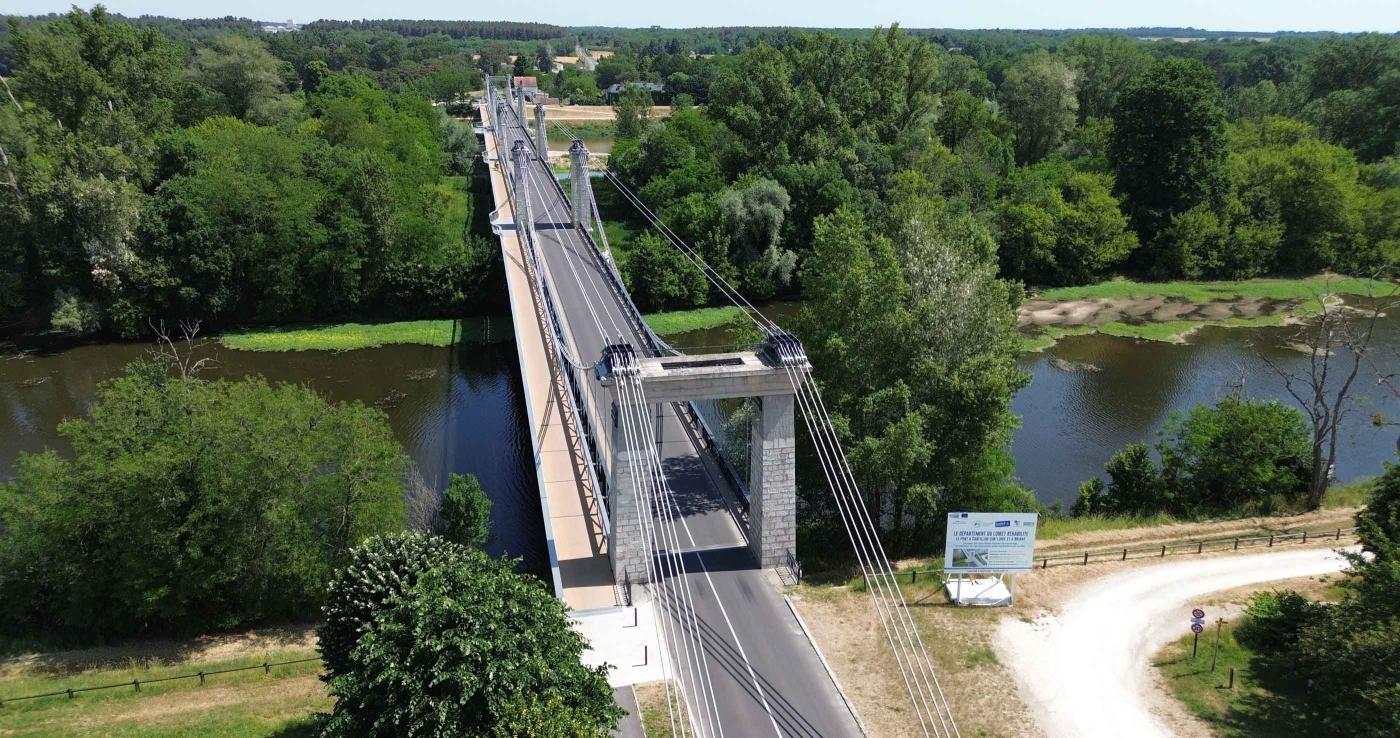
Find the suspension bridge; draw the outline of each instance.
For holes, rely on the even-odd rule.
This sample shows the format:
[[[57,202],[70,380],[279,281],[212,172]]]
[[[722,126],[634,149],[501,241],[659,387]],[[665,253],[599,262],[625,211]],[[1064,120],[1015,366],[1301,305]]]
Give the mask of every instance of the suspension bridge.
[[[554,175],[542,105],[531,109],[508,77],[488,77],[486,94],[479,102],[483,148],[494,195],[493,229],[500,239],[514,321],[554,588],[593,645],[612,657],[614,685],[663,677],[667,686],[667,718],[677,736],[858,736],[864,732],[781,588],[797,577],[795,441],[799,421],[813,444],[871,594],[871,601],[910,699],[910,723],[927,736],[958,736],[957,727],[852,476],[800,343],[748,302],[610,172],[603,173],[649,222],[753,322],[762,342],[723,353],[686,356],[649,330],[616,269],[592,192],[586,146],[570,133],[568,193]],[[734,458],[721,437],[734,428],[723,411],[742,398],[750,404],[744,458]]]

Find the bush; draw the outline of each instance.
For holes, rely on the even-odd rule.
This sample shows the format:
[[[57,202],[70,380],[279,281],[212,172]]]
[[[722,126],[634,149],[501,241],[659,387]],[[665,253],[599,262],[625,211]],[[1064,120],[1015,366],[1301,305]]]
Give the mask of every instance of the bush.
[[[509,564],[457,545],[421,543],[423,556],[413,556],[417,571],[393,562],[392,545],[385,552],[364,555],[406,576],[399,591],[375,590],[343,611],[328,612],[323,632],[334,631],[337,644],[357,627],[361,636],[329,680],[336,705],[323,730],[323,736],[432,738],[518,736],[604,738],[623,714],[613,701],[605,667],[585,667],[580,660],[586,642],[568,624],[564,606],[537,580],[513,573]],[[335,592],[362,591],[364,570],[345,570],[355,583],[333,584]],[[385,547],[383,542],[369,541],[365,549]]]
[[[54,298],[54,308],[50,318],[51,328],[56,332],[79,336],[95,333],[100,327],[99,311],[96,305],[90,301],[82,299],[76,290],[67,290],[61,289],[56,291]]]
[[[1255,593],[1250,599],[1245,611],[1246,618],[1237,630],[1238,638],[1251,648],[1268,653],[1278,653],[1294,648],[1305,626],[1317,621],[1323,615],[1323,607],[1310,601],[1296,591],[1290,590],[1272,590]]]
[[[475,476],[452,474],[448,488],[444,493],[434,526],[435,532],[449,541],[472,548],[480,548],[489,540],[491,531],[491,502],[484,492]]]
[[[414,584],[421,573],[433,567],[459,560],[465,553],[465,548],[439,537],[410,533],[397,533],[370,538],[352,551],[347,562],[330,585],[322,612],[325,620],[318,630],[319,645],[325,666],[326,679],[351,673],[351,654],[355,646],[371,626],[375,615]]]
[[[402,482],[406,460],[382,413],[358,404],[330,404],[305,387],[267,384],[262,378],[213,382],[167,378],[164,365],[142,362],[129,367],[126,376],[102,383],[88,416],[63,422],[59,430],[75,452],[71,459],[52,451],[20,456],[17,478],[0,490],[0,630],[88,641],[150,632],[186,634],[302,617],[319,606],[332,576],[356,543],[370,535],[402,527],[405,511]]]

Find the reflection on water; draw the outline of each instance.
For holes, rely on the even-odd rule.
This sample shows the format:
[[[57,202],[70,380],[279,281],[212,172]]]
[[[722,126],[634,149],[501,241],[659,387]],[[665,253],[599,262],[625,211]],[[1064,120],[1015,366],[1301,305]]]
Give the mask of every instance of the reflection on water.
[[[219,362],[214,376],[261,374],[272,381],[307,384],[334,401],[357,400],[383,407],[395,434],[427,480],[441,490],[451,472],[476,474],[493,500],[494,553],[506,553],[536,564],[544,560],[543,532],[514,344],[447,347],[397,346],[346,352],[259,353],[212,349]],[[1092,335],[1069,337],[1044,353],[1023,355],[1021,362],[1034,378],[1012,401],[1021,421],[1012,448],[1020,478],[1046,503],[1072,503],[1080,482],[1098,474],[1113,452],[1130,442],[1150,442],[1171,412],[1214,401],[1240,387],[1253,398],[1285,398],[1284,388],[1259,355],[1296,369],[1306,364],[1307,356],[1283,346],[1293,329],[1206,329],[1195,334],[1187,346]],[[17,455],[51,446],[68,453],[55,428],[61,419],[83,414],[101,380],[117,375],[125,364],[146,354],[144,345],[110,344],[79,347],[54,353],[21,355],[0,352],[0,480],[13,476]],[[1337,473],[1343,481],[1376,474],[1396,453],[1396,429],[1372,427],[1373,413],[1400,416],[1397,400],[1368,373],[1356,383],[1361,402],[1344,424]],[[1400,318],[1386,318],[1379,325],[1374,354],[1383,371],[1399,369]],[[677,336],[673,342],[689,350],[735,343],[732,329],[719,328]],[[790,323],[795,304],[765,306],[764,311],[780,323]]]
[[[270,381],[305,384],[334,401],[360,401],[383,408],[393,431],[426,480],[437,489],[445,488],[449,473],[474,473],[492,498],[495,539],[488,547],[494,553],[520,557],[533,564],[544,560],[543,529],[523,407],[517,358],[513,343],[454,347],[394,346],[355,351],[266,353],[233,351],[212,346],[207,349],[219,362],[209,377],[261,374]],[[146,354],[147,347],[137,344],[90,345],[47,354],[0,353],[0,479],[13,477],[17,455],[49,446],[71,452],[55,430],[62,419],[83,414],[94,396],[97,383],[120,373],[125,364]]]
[[[1192,335],[1188,346],[1094,335],[1068,337],[1044,353],[1024,355],[1020,364],[1034,375],[1031,384],[1013,399],[1013,409],[1021,418],[1021,428],[1015,432],[1012,449],[1019,477],[1046,503],[1062,501],[1066,508],[1074,501],[1079,483],[1102,473],[1103,465],[1116,450],[1131,442],[1155,443],[1157,432],[1173,411],[1184,411],[1199,403],[1212,403],[1240,388],[1247,397],[1291,401],[1281,380],[1261,356],[1286,369],[1302,370],[1309,361],[1306,354],[1285,347],[1296,328],[1247,329],[1205,328]],[[1336,476],[1344,481],[1381,473],[1382,463],[1396,458],[1396,429],[1375,427],[1371,422],[1373,414],[1400,415],[1397,399],[1363,366],[1354,395],[1359,400],[1343,423]],[[1378,323],[1372,357],[1383,372],[1395,371],[1400,343],[1400,319],[1384,318]]]

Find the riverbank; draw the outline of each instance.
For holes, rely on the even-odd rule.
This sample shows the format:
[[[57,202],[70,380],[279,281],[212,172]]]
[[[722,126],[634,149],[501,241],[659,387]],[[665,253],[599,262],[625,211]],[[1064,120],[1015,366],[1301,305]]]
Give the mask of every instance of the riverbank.
[[[1161,564],[1157,558],[1125,561],[1094,561],[1089,564],[1038,569],[1015,577],[1016,602],[1009,608],[963,608],[949,604],[937,576],[898,577],[909,611],[922,636],[963,735],[993,735],[1031,738],[1045,735],[1018,688],[1009,662],[997,648],[998,632],[1004,622],[1035,623],[1059,610],[1075,590],[1098,578]],[[907,691],[892,663],[894,658],[864,587],[856,580],[836,584],[804,583],[789,589],[789,594],[874,738],[917,736],[918,727],[910,724]],[[1061,550],[1169,543],[1198,537],[1293,528],[1321,528],[1349,523],[1355,508],[1339,508],[1283,518],[1254,518],[1101,530],[1057,531],[1053,541],[1037,548],[1037,554]],[[1306,544],[1293,543],[1270,550],[1279,552],[1330,548],[1334,542],[1313,540]],[[1206,552],[1202,555],[1173,560],[1170,564],[1204,561],[1248,554]],[[898,570],[923,569],[929,560],[898,562]]]
[[[1121,278],[1093,285],[1050,289],[1032,295],[1020,308],[1017,321],[1023,332],[1023,351],[1041,351],[1055,344],[1062,337],[1094,332],[1137,339],[1183,343],[1191,333],[1205,326],[1232,327],[1262,327],[1288,325],[1316,312],[1318,301],[1327,295],[1365,297],[1394,290],[1388,283],[1367,279],[1321,276],[1298,279],[1259,279],[1240,281],[1143,283]]]

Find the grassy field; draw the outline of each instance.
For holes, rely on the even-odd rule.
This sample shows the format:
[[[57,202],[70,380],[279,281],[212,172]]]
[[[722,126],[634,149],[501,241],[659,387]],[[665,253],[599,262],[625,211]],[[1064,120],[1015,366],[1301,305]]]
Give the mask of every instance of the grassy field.
[[[645,316],[646,321],[656,333],[664,336],[726,325],[741,318],[744,313],[736,306],[731,305],[719,307],[701,308],[692,310],[658,313]]]
[[[62,697],[7,703],[0,710],[0,736],[105,736],[113,738],[179,738],[217,735],[227,738],[309,738],[315,735],[315,713],[330,710],[331,702],[320,679],[321,663],[313,661],[293,665],[208,676],[204,687],[195,679],[142,684],[139,693],[129,686]],[[42,655],[23,665],[8,665],[0,670],[0,699],[97,685],[126,684],[172,676],[317,656],[313,648],[290,648],[241,657],[206,660],[163,660],[131,659],[125,664],[109,663],[94,667],[47,663]]]
[[[672,714],[683,720],[685,715],[684,705],[673,690],[670,694],[672,705],[671,712],[667,710],[667,693],[663,682],[658,681],[634,686],[643,725],[647,738],[673,738],[676,734],[672,729]]]
[[[217,339],[226,348],[250,351],[350,350],[377,347],[389,344],[414,344],[434,346],[449,346],[454,336],[453,320],[444,319],[368,324],[351,323],[270,328],[222,335]],[[459,342],[476,343],[510,340],[513,333],[510,317],[472,317],[456,320],[456,338]]]
[[[1180,320],[1151,322],[1132,324],[1115,321],[1099,326],[1096,331],[1108,335],[1171,342],[1178,342],[1192,332],[1206,326],[1227,327],[1263,327],[1284,325],[1285,318],[1283,313],[1245,318],[1230,318],[1222,320]]]
[[[1204,282],[1182,281],[1155,283],[1138,282],[1126,279],[1117,279],[1092,285],[1046,289],[1037,294],[1036,298],[1059,301],[1087,299],[1127,299],[1159,296],[1176,298],[1199,303],[1247,298],[1260,298],[1282,300],[1310,300],[1323,293],[1361,296],[1384,293],[1392,288],[1388,283],[1369,279],[1330,277],[1312,277],[1299,279],[1257,279],[1241,281],[1216,281]]]

